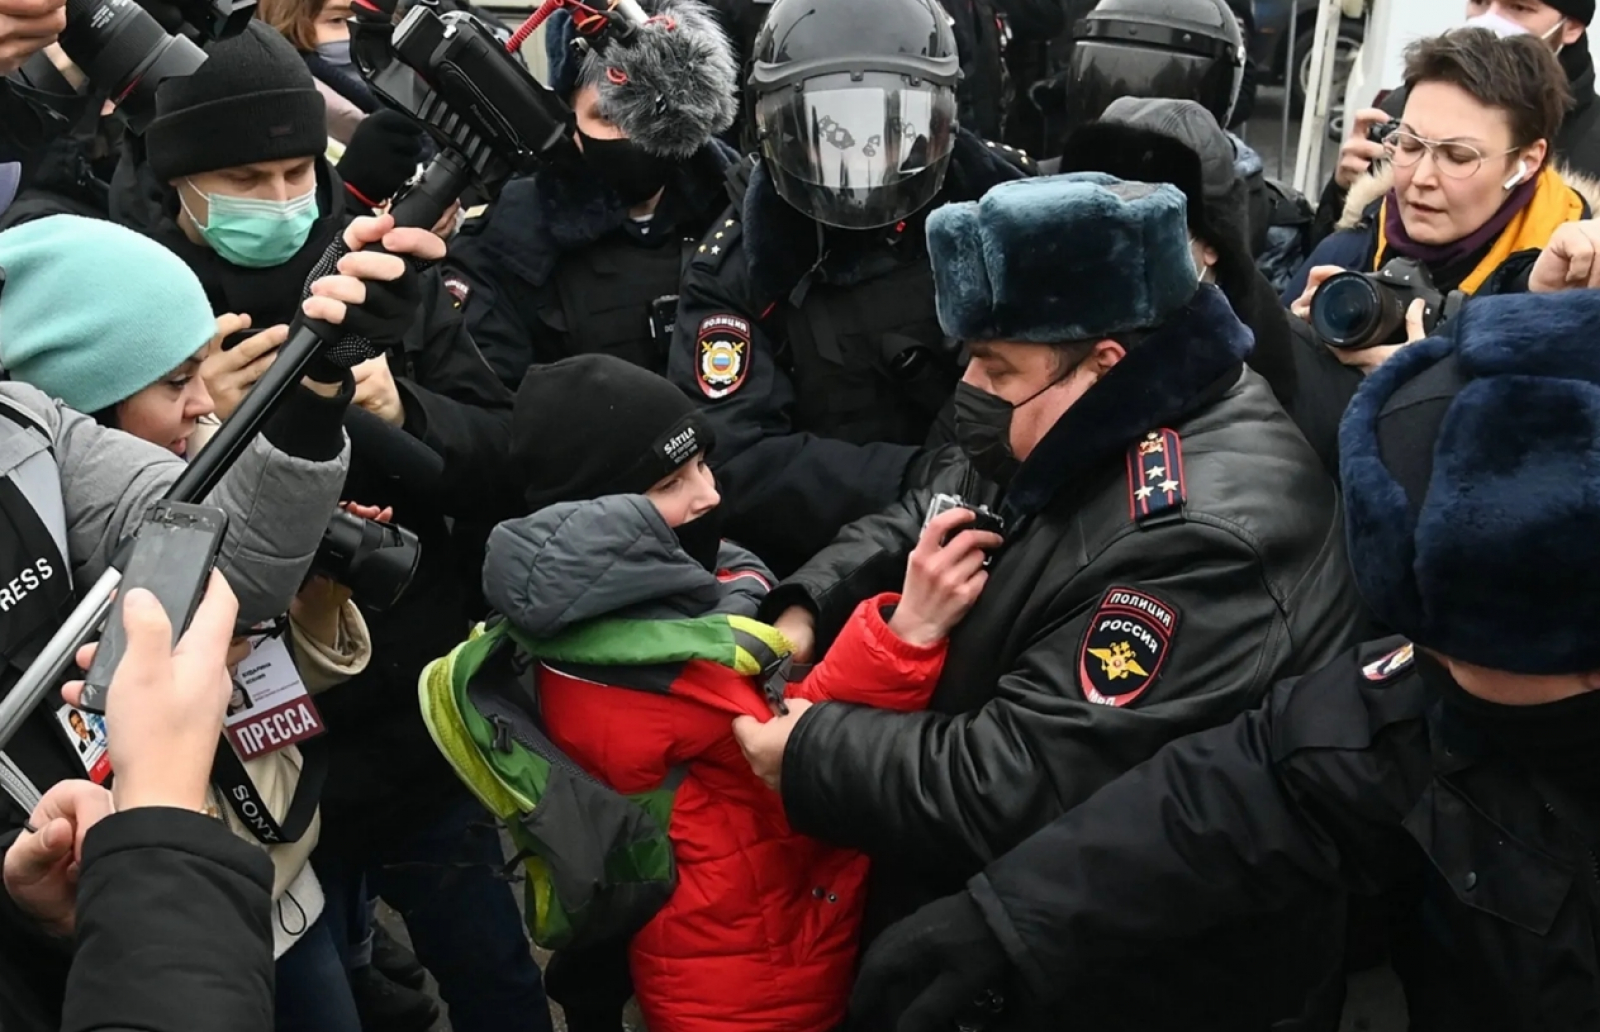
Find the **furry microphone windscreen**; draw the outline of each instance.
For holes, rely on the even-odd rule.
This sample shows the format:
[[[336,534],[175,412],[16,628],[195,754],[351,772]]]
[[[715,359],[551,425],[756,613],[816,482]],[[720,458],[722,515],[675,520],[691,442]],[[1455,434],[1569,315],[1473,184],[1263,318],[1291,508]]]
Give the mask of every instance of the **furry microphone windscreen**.
[[[642,5],[652,17],[626,43],[616,42],[584,58],[577,84],[598,87],[600,113],[646,152],[673,159],[686,159],[732,124],[737,114],[736,92],[738,63],[732,46],[710,9],[695,0],[646,0]]]

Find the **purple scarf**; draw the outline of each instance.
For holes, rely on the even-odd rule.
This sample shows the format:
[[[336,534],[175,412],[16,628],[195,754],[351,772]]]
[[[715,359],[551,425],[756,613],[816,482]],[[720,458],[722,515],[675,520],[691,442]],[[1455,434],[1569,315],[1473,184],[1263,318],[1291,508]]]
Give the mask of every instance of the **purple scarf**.
[[[1448,268],[1484,248],[1501,234],[1513,219],[1530,204],[1537,192],[1543,174],[1541,169],[1513,190],[1496,213],[1480,228],[1463,238],[1446,244],[1436,245],[1420,244],[1410,238],[1403,225],[1397,192],[1392,188],[1386,197],[1385,216],[1385,231],[1388,252],[1418,261],[1432,269]]]

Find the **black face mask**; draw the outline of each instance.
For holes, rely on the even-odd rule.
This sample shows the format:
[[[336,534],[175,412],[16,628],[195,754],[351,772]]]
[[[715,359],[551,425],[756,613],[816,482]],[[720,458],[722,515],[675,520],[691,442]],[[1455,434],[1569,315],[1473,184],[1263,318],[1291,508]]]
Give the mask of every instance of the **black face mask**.
[[[958,383],[954,395],[955,428],[958,445],[980,475],[1002,487],[1009,484],[1021,465],[1010,446],[1010,428],[1015,411],[1030,403],[1066,378],[1073,370],[1068,370],[1025,399],[1014,404],[964,382]]]
[[[667,183],[676,167],[671,159],[648,153],[628,139],[597,139],[577,130],[582,144],[584,161],[590,170],[617,194],[625,206],[634,207],[654,197]]]
[[[1485,700],[1462,689],[1442,666],[1430,658],[1418,656],[1418,672],[1439,695],[1446,709],[1500,754],[1517,761],[1530,770],[1547,774],[1558,780],[1592,783],[1600,780],[1600,691],[1592,691],[1554,702],[1531,705],[1509,705]]]
[[[712,573],[718,572],[717,560],[722,540],[721,527],[722,510],[720,505],[692,521],[673,529],[681,548],[703,568]]]

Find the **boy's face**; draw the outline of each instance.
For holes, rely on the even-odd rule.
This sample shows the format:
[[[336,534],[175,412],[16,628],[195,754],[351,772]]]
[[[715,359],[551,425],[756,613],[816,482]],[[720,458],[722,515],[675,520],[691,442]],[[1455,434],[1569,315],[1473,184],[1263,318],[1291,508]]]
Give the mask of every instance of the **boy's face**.
[[[706,462],[704,452],[700,452],[674,472],[652,486],[645,495],[656,507],[670,528],[675,529],[708,513],[720,503],[720,495],[716,487],[715,479]]]

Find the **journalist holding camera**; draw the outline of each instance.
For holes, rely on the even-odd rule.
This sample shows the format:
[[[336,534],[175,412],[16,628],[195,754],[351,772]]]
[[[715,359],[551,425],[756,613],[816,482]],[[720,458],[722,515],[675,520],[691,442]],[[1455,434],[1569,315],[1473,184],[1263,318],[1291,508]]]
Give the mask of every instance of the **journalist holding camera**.
[[[512,397],[481,357],[431,262],[444,256],[444,243],[425,229],[394,229],[389,218],[351,222],[338,172],[321,156],[326,143],[323,99],[299,54],[277,31],[259,21],[208,47],[209,60],[191,75],[161,85],[147,133],[127,148],[119,178],[138,185],[113,196],[113,213],[173,251],[200,278],[215,314],[248,318],[255,335],[210,353],[199,369],[221,416],[230,414],[274,362],[310,279],[328,269],[323,252],[342,235],[351,247],[381,242],[391,255],[344,254],[336,267],[348,273],[369,260],[395,264],[401,275],[365,285],[340,277],[322,279],[309,289],[311,306],[360,305],[351,324],[378,354],[354,368],[355,406],[385,425],[378,430],[435,452],[442,468],[407,470],[383,462],[352,428],[351,469],[343,497],[392,509],[395,523],[416,534],[423,550],[409,589],[384,612],[364,604],[374,654],[368,668],[318,701],[328,730],[329,770],[322,796],[323,825],[314,859],[341,954],[364,971],[349,949],[367,933],[362,879],[404,915],[419,957],[438,979],[457,1032],[548,1028],[543,989],[509,885],[495,876],[503,857],[483,811],[454,778],[428,737],[413,696],[422,665],[454,647],[469,619],[468,574],[476,581],[480,559],[457,550],[446,518],[491,519],[500,503]]]
[[[214,320],[200,283],[171,253],[136,233],[103,221],[58,215],[0,234],[0,266],[7,268],[7,309],[17,321],[0,342],[0,361],[15,380],[35,386],[113,427],[188,459],[200,450],[214,404],[198,372],[202,360],[219,342],[232,317]],[[308,861],[320,830],[316,802],[327,767],[326,744],[308,738],[303,745],[285,742],[244,750],[233,764],[219,761],[209,804],[239,837],[266,848],[274,864],[272,933],[276,958],[277,1029],[355,1032],[359,1028],[349,986],[322,913],[324,896]],[[291,602],[286,638],[300,697],[327,689],[364,669],[372,651],[361,612],[319,578],[312,580]],[[77,284],[95,277],[104,263],[125,269],[120,298],[104,297],[76,320],[51,319],[44,313],[70,309]],[[276,634],[239,640],[230,661],[249,670],[252,681],[270,660]],[[83,774],[103,779],[101,744],[86,739]],[[312,525],[327,514],[311,508],[292,517]],[[66,709],[56,715],[85,728],[81,712]],[[162,333],[143,335],[137,327],[162,326]],[[251,706],[247,692],[239,706]]]
[[[1323,662],[1348,644],[1357,627],[1357,603],[1343,548],[1341,508],[1333,482],[1261,377],[1243,364],[1253,340],[1217,287],[1201,283],[1193,262],[1184,196],[1178,189],[1085,173],[999,185],[977,203],[946,205],[929,217],[928,240],[942,327],[973,353],[954,400],[961,456],[945,456],[932,488],[989,504],[1003,520],[1004,545],[993,555],[983,595],[950,637],[949,655],[927,713],[885,713],[828,702],[763,723],[742,719],[735,729],[754,768],[778,786],[794,829],[874,856],[867,933],[977,873],[985,862],[1176,737],[1222,722],[1259,701],[1273,680]],[[1222,1002],[1263,1019],[1296,1014],[1325,973],[1301,944],[1337,942],[1318,931],[1333,913],[1231,929],[1226,941],[1073,986],[1076,1012],[1098,1028],[1166,1028],[1177,1005],[1188,1027],[1196,999]],[[853,526],[765,600],[792,641],[829,640],[859,600],[904,576],[904,557],[932,500],[928,491]],[[1272,994],[1238,982],[1243,955],[1274,972]],[[1284,934],[1296,935],[1295,949],[1274,950]]]
[[[1452,317],[1468,296],[1539,289],[1556,257],[1539,262],[1546,245],[1558,252],[1588,231],[1575,226],[1590,217],[1598,193],[1592,181],[1565,171],[1553,160],[1549,147],[1571,98],[1566,79],[1550,48],[1528,35],[1503,38],[1486,29],[1467,27],[1412,44],[1406,59],[1407,100],[1403,118],[1384,129],[1384,162],[1352,186],[1340,230],[1320,244],[1283,296],[1345,363],[1370,372],[1407,341],[1418,339]]]

